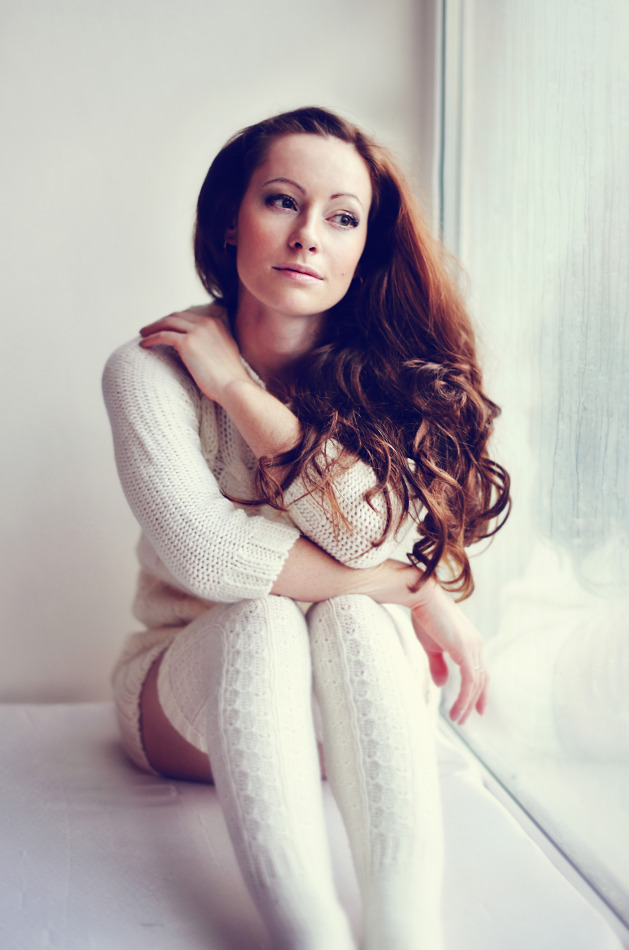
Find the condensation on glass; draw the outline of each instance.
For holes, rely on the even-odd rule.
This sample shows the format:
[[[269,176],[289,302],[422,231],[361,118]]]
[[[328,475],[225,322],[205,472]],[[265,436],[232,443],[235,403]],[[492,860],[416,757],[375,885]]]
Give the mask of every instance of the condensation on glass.
[[[487,658],[491,673],[491,706],[484,721],[463,729],[475,749],[629,924],[629,59],[629,6],[623,1],[476,0],[451,6],[445,37],[444,154],[442,192],[446,242],[457,252],[468,275],[471,307],[478,324],[488,392],[503,408],[494,447],[513,475],[514,509],[505,531],[474,564],[478,587],[468,611],[487,637]]]

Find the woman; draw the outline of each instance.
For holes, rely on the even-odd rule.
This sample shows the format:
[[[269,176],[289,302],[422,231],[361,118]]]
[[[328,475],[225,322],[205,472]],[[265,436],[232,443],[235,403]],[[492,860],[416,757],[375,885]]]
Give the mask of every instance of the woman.
[[[426,703],[426,659],[438,686],[447,680],[446,652],[461,669],[461,687],[450,716],[460,722],[486,706],[488,678],[482,663],[482,639],[441,588],[444,584],[467,595],[473,586],[464,546],[491,533],[490,524],[508,505],[508,476],[485,452],[497,407],[484,396],[468,318],[392,158],[350,124],[322,109],[308,107],[264,121],[236,135],[215,158],[200,193],[195,233],[196,268],[214,303],[168,316],[142,329],[141,338],[115,352],[105,371],[105,391],[123,489],[143,530],[139,548],[141,572],[134,612],[148,629],[131,637],[113,675],[123,746],[140,768],[177,778],[214,782],[245,880],[278,949],[341,950],[355,945],[334,891],[321,798],[319,757],[310,696],[313,684],[326,771],[347,828],[363,900],[365,948],[440,948],[439,906],[441,840],[435,755]],[[411,556],[406,564],[392,558],[400,551]]]

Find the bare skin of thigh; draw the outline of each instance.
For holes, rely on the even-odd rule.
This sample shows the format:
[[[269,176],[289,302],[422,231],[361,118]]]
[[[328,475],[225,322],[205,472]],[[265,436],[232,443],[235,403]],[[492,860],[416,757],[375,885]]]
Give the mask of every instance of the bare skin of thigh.
[[[213,783],[213,779],[209,756],[188,742],[172,725],[163,711],[158,697],[157,682],[162,655],[153,664],[143,685],[140,702],[141,714],[141,730],[144,749],[151,766],[159,773],[169,778],[207,783]],[[322,778],[326,778],[322,747],[319,742],[319,754]]]
[[[161,774],[173,779],[212,783],[213,779],[208,755],[189,743],[171,724],[164,713],[158,698],[157,680],[162,658],[161,655],[153,664],[143,685],[140,704],[141,710],[141,727],[144,749],[151,766]]]

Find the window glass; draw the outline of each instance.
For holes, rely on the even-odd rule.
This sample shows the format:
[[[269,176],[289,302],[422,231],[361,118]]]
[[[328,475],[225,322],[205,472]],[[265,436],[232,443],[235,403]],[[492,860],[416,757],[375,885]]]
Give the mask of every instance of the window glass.
[[[474,0],[451,5],[445,24],[443,202],[444,235],[469,275],[471,309],[477,322],[488,392],[502,407],[494,450],[513,476],[514,509],[509,523],[481,558],[473,561],[478,590],[465,608],[487,638],[486,654],[491,675],[491,704],[485,719],[464,727],[461,734],[629,924],[629,214],[629,5],[623,1],[525,0]]]

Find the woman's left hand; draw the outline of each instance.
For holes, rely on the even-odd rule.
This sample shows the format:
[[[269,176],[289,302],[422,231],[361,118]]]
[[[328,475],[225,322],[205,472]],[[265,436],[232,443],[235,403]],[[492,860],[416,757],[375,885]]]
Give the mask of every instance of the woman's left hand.
[[[481,635],[460,609],[440,587],[436,584],[421,604],[410,609],[415,634],[427,654],[432,678],[439,687],[447,682],[449,673],[445,658],[445,653],[459,666],[461,677],[459,693],[450,711],[450,718],[462,725],[475,708],[478,713],[483,714],[487,705],[489,677],[483,659],[483,640]]]

